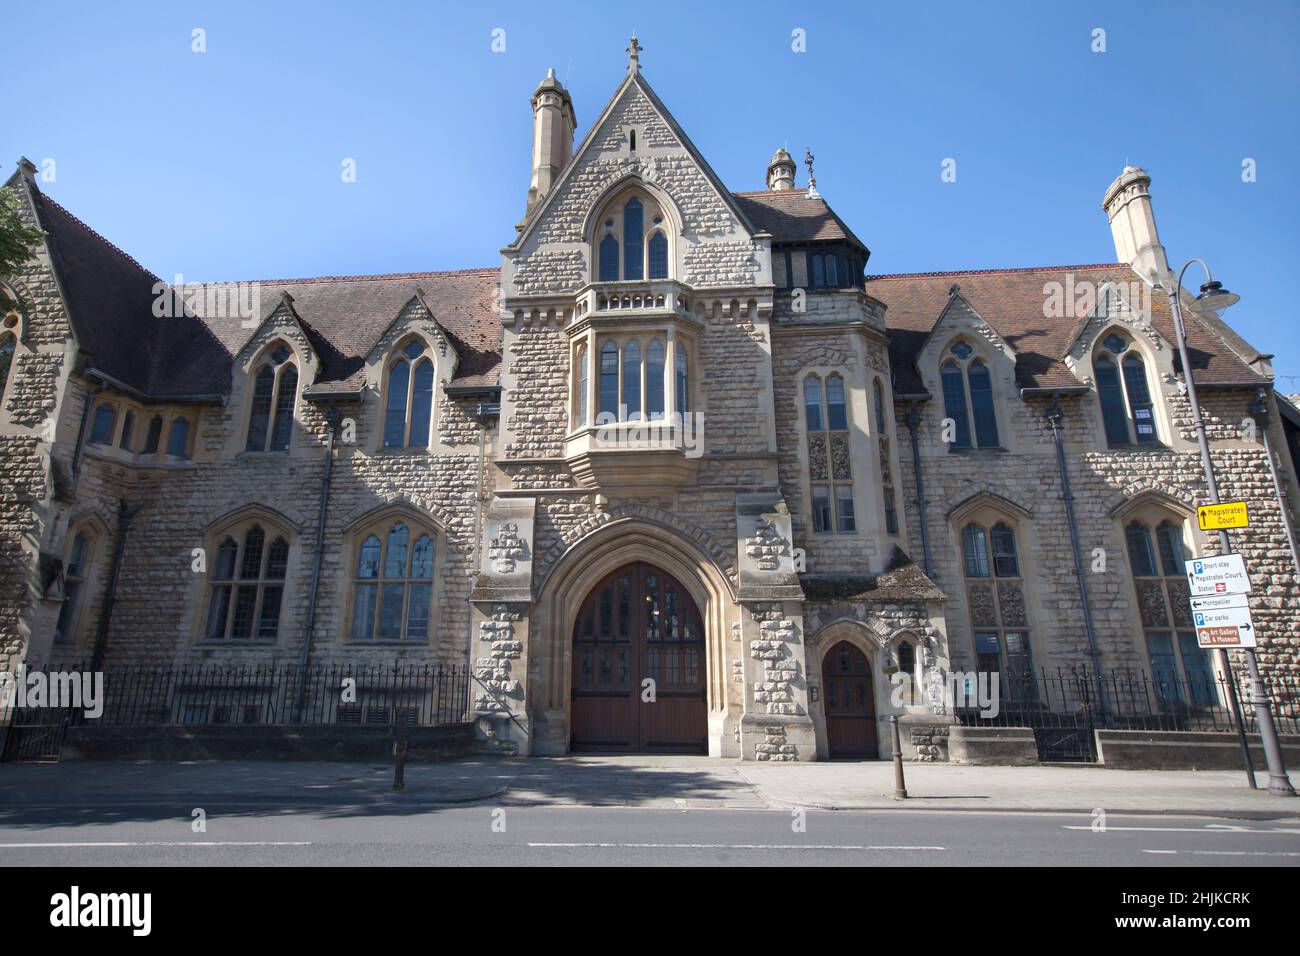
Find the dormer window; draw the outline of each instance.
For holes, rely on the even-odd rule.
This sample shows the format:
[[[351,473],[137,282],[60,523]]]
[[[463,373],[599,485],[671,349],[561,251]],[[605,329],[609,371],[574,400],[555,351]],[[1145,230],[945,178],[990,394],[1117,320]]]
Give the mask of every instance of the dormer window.
[[[421,339],[413,339],[405,344],[388,366],[387,396],[382,445],[386,448],[428,448],[430,441],[434,388],[434,365],[427,346]]]
[[[258,368],[253,379],[253,389],[246,445],[246,451],[287,451],[290,443],[298,382],[298,371],[292,359],[292,351],[280,342],[267,355]],[[174,443],[169,439],[168,454],[176,454],[170,446]]]
[[[667,279],[670,271],[670,246],[664,217],[657,203],[643,195],[633,195],[628,198],[617,200],[601,219],[595,240],[596,275],[601,282]]]
[[[950,347],[940,367],[940,374],[945,416],[954,423],[953,438],[949,447],[956,449],[999,447],[998,427],[993,395],[991,375],[988,367],[968,342],[958,341]]]
[[[1094,358],[1094,373],[1107,442],[1110,447],[1150,444],[1157,444],[1159,440],[1155,422],[1154,405],[1147,378],[1145,362],[1130,340],[1117,333],[1111,333],[1104,338]]]

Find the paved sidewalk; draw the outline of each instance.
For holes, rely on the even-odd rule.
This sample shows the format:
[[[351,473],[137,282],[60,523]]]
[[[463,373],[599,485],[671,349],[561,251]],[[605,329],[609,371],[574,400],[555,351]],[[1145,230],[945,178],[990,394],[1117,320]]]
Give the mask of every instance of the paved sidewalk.
[[[893,800],[893,766],[886,762],[773,764],[674,756],[575,756],[559,758],[477,758],[441,764],[409,764],[406,770],[407,790],[391,792],[392,768],[384,765],[292,762],[80,762],[0,765],[0,813],[34,807],[136,807],[173,805],[262,808],[321,807],[414,807],[476,802],[537,806],[622,806],[662,808],[913,810],[1051,811],[1203,814],[1247,818],[1300,818],[1300,799],[1269,796],[1266,776],[1259,775],[1260,790],[1250,791],[1241,772],[1120,771],[1094,767],[960,767],[942,764],[906,764],[908,801]]]

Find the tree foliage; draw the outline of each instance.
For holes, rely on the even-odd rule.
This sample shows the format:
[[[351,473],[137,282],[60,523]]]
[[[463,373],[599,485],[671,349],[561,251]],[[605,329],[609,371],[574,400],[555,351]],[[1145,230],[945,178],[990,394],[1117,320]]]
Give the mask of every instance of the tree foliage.
[[[33,247],[43,236],[39,230],[27,226],[21,216],[20,198],[13,191],[0,188],[0,279],[14,275],[33,255]],[[0,311],[15,307],[18,303],[10,301],[4,286],[0,283]]]

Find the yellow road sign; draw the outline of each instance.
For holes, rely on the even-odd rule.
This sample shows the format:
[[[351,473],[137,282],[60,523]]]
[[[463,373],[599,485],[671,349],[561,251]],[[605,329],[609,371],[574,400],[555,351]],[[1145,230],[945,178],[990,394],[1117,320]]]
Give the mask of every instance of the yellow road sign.
[[[1201,530],[1224,530],[1249,527],[1249,522],[1246,502],[1238,501],[1198,506],[1198,523]]]

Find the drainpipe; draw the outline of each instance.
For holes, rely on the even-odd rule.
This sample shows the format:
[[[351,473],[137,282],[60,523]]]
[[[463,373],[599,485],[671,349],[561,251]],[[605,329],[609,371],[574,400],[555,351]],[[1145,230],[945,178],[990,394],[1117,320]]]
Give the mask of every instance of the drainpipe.
[[[307,610],[303,634],[295,709],[300,721],[305,704],[305,687],[310,658],[321,566],[323,557],[325,525],[334,453],[334,442],[339,416],[335,403],[331,400],[327,415],[328,427],[318,509],[318,515]]]
[[[913,461],[917,503],[923,554],[923,567],[927,576],[933,579],[931,553],[928,529],[928,518],[921,456],[919,446],[918,431],[920,417],[915,400],[909,400],[908,409],[904,421],[909,431]]]
[[[479,460],[473,531],[471,542],[471,560],[469,572],[470,582],[470,591],[467,597],[467,675],[473,673],[473,606],[472,595],[477,580],[479,552],[479,540],[481,532],[481,516],[484,488],[483,473],[485,458],[485,433],[486,427],[483,417],[483,403],[478,403],[477,410],[479,441]]]
[[[1087,639],[1101,713],[1105,715],[1107,708],[1096,640],[1095,630],[1081,553],[1076,519],[1061,431],[1063,416],[1059,403],[1059,393],[1053,393],[1051,403],[1045,413],[1045,417],[1052,431],[1062,488],[1062,499],[1064,503],[1073,556],[1074,567],[1080,596]]]
[[[112,613],[114,607],[121,563],[124,555],[126,539],[132,519],[143,506],[129,508],[125,499],[119,499],[118,518],[114,538],[114,544],[103,606],[97,626],[92,658],[91,671],[96,672],[101,670],[106,651]]]

